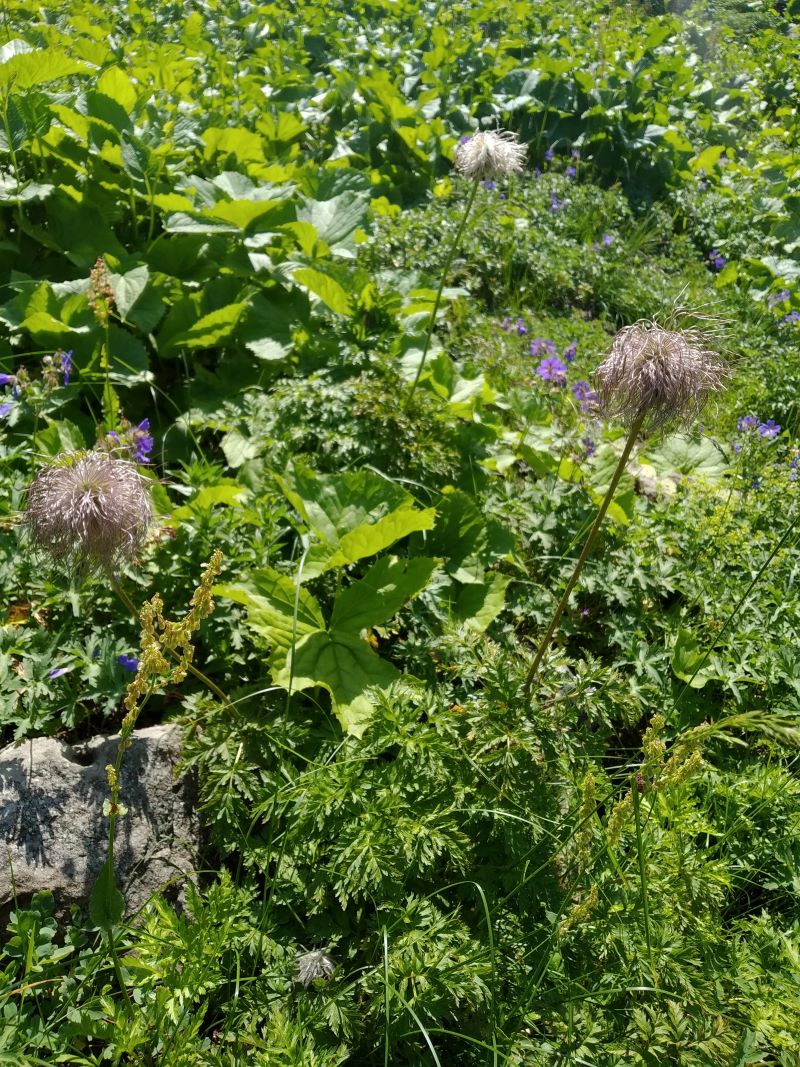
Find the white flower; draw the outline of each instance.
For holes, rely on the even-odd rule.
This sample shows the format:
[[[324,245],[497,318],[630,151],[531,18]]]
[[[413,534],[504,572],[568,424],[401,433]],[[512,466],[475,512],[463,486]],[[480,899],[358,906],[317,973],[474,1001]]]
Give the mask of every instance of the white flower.
[[[455,154],[455,166],[458,172],[467,178],[476,180],[503,177],[520,172],[524,164],[527,147],[519,144],[514,132],[500,131],[480,131],[457,146]]]

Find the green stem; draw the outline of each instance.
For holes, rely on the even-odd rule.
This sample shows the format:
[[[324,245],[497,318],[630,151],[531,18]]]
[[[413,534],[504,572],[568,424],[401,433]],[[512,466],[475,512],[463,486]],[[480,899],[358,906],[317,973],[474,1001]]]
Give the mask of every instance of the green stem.
[[[416,374],[404,406],[407,411],[422,374],[428,353],[446,279],[463,234],[469,216],[475,199],[479,183],[477,178],[473,183],[460,224],[453,242],[450,248],[445,262],[431,315],[422,355]]]
[[[531,688],[537,670],[555,632],[562,615],[567,606],[571,592],[576,584],[585,563],[590,553],[598,533],[612,500],[644,420],[645,412],[637,417],[632,426],[613,476],[585,542],[581,553],[544,636],[538,646],[525,682],[523,697],[526,704],[530,697]]]
[[[634,776],[632,784],[632,791],[639,871],[640,877],[645,936],[650,967],[654,977],[654,983],[656,978],[653,962],[648,893],[648,886],[640,814],[640,798],[638,777]]]

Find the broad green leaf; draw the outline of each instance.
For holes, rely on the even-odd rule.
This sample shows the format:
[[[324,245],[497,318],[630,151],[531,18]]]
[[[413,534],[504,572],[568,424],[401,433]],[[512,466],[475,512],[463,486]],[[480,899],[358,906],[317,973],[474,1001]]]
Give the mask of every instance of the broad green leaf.
[[[127,319],[130,311],[145,291],[149,280],[149,271],[146,265],[139,265],[123,275],[111,273],[109,276],[114,295],[114,300],[117,311],[123,319]]]
[[[484,582],[463,585],[460,589],[451,610],[453,620],[477,632],[483,632],[492,623],[504,606],[506,590],[512,579],[496,572],[490,572]]]
[[[320,238],[333,248],[340,245],[351,245],[357,229],[363,225],[369,205],[369,194],[349,191],[328,200],[307,200],[297,211],[297,219],[312,224]]]
[[[168,216],[164,222],[164,230],[168,233],[178,234],[182,233],[205,234],[234,234],[239,233],[239,228],[234,224],[219,222],[197,218],[183,212],[178,212]]]
[[[299,290],[275,286],[266,292],[255,294],[252,299],[247,314],[238,331],[239,339],[256,358],[268,361],[283,359],[292,351],[294,329],[309,319],[309,299]]]
[[[717,483],[725,477],[729,464],[720,448],[708,438],[694,439],[681,434],[676,434],[667,438],[658,447],[647,449],[647,460],[661,476],[673,473],[700,475],[710,483]]]
[[[287,651],[292,645],[293,635],[296,640],[311,633],[324,629],[325,625],[318,602],[306,589],[297,587],[295,580],[270,568],[262,568],[254,574],[248,582],[240,583],[222,584],[215,587],[215,595],[225,596],[248,607],[248,626],[255,632],[266,639],[277,650]],[[295,602],[297,598],[297,618],[295,623]]]
[[[433,528],[435,509],[418,509],[412,496],[395,484],[369,471],[350,472],[339,475],[318,475],[298,465],[276,479],[285,495],[320,540],[312,545],[307,557],[303,576],[304,581],[334,567],[341,566],[378,553],[411,532]]]
[[[67,420],[60,420],[49,423],[45,429],[39,431],[33,440],[33,444],[37,453],[53,456],[65,451],[76,451],[86,448],[86,443],[83,434],[77,425]]]
[[[89,902],[89,916],[93,925],[108,932],[121,921],[124,913],[125,903],[124,898],[117,885],[112,863],[106,860],[101,867],[96,881],[92,889]]]
[[[262,443],[251,435],[246,435],[237,429],[231,429],[221,440],[220,445],[228,465],[233,469],[239,468],[248,460],[258,456],[262,448]]]
[[[677,677],[690,684],[691,688],[701,689],[710,681],[720,679],[719,665],[716,658],[713,654],[708,656],[704,664],[705,649],[701,648],[698,641],[689,630],[680,627],[676,640],[671,661],[672,669]]]
[[[59,80],[70,75],[81,73],[88,73],[92,70],[87,64],[72,58],[65,52],[52,47],[13,54],[8,60],[0,64],[0,87],[17,91],[29,89],[33,86]]]
[[[281,201],[240,199],[227,201],[220,200],[212,207],[205,209],[204,216],[214,220],[219,219],[244,231],[258,221],[258,229],[273,228],[286,221],[287,214],[295,209]]]
[[[249,305],[247,301],[240,301],[221,308],[201,317],[191,328],[169,340],[169,348],[185,347],[192,349],[213,347],[230,338]]]
[[[127,74],[120,67],[110,67],[105,70],[97,81],[96,88],[99,93],[113,100],[119,104],[129,115],[135,106],[138,96],[136,88]]]
[[[361,580],[352,583],[336,597],[329,627],[339,633],[348,633],[357,636],[361,631],[378,625],[392,618],[403,605],[423,589],[439,562],[435,559],[420,557],[404,560],[394,556],[386,556],[373,565]]]
[[[175,509],[172,514],[172,519],[178,522],[194,517],[199,513],[221,504],[232,506],[236,506],[249,495],[249,491],[244,487],[232,481],[211,486],[205,486],[198,491],[187,504]]]
[[[391,664],[374,653],[367,642],[347,633],[320,630],[304,637],[297,643],[293,655],[281,652],[271,659],[274,683],[292,691],[301,691],[321,685],[331,693],[333,709],[343,729],[357,737],[361,736],[374,713],[374,705],[368,694],[371,687],[385,688],[401,676]]]
[[[313,268],[305,267],[298,267],[292,271],[292,276],[296,283],[302,286],[319,298],[325,305],[337,314],[345,315],[349,314],[351,309],[350,296],[342,286],[331,276]]]
[[[633,487],[623,490],[618,486],[613,499],[609,505],[606,513],[608,518],[621,525],[629,525],[633,518],[635,509],[636,493]],[[589,494],[595,505],[599,508],[604,498],[604,494],[589,488]]]

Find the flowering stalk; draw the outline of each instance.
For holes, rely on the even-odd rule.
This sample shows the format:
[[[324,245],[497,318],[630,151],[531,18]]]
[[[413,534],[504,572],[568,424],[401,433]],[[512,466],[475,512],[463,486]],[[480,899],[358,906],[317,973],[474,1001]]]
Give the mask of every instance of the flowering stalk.
[[[141,624],[141,653],[135,676],[128,686],[124,701],[126,712],[120,731],[120,738],[114,763],[105,766],[111,797],[104,802],[103,813],[109,818],[109,828],[106,859],[92,893],[90,910],[96,922],[106,933],[117,979],[131,1012],[133,1007],[114,941],[114,928],[124,914],[124,899],[117,886],[114,873],[114,850],[117,820],[128,812],[120,797],[120,776],[123,756],[131,746],[134,729],[140,713],[153,691],[167,682],[180,683],[190,669],[194,650],[191,639],[203,620],[213,611],[212,586],[221,568],[223,556],[220,550],[215,550],[205,568],[199,585],[192,596],[189,611],[179,623],[164,619],[162,602],[158,593],[137,613]],[[177,662],[171,667],[165,653],[171,655]]]
[[[538,668],[567,606],[571,593],[577,582],[584,565],[591,551],[603,521],[614,496],[617,487],[647,413],[642,411],[633,423],[613,476],[585,542],[581,553],[544,636],[540,642],[525,681],[524,692],[525,703],[529,700],[531,687]]]
[[[464,177],[473,182],[456,235],[447,255],[431,315],[425,340],[421,359],[404,407],[408,408],[422,374],[428,353],[446,279],[456,252],[458,248],[477,193],[478,185],[481,180],[493,180],[499,177],[507,177],[520,172],[524,162],[526,150],[510,131],[480,131],[472,136],[463,138],[455,150],[455,169]]]
[[[405,408],[409,406],[422,374],[428,353],[446,279],[456,252],[458,248],[476,196],[479,181],[476,177],[473,183],[460,224],[453,242],[448,252],[432,310],[425,340],[421,359],[413,382],[406,401]]]

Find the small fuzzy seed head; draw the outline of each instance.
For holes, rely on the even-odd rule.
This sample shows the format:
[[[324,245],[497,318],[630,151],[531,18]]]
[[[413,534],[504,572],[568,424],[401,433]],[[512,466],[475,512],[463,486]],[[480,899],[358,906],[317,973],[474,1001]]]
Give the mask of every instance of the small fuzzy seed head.
[[[480,131],[456,147],[455,156],[455,167],[460,174],[468,179],[481,180],[500,178],[519,173],[522,169],[525,161],[526,147],[518,143],[516,135],[508,131]]]
[[[54,559],[85,567],[111,571],[121,562],[131,559],[144,541],[153,516],[146,482],[133,463],[100,451],[64,452],[39,473],[28,491],[26,523],[33,545],[51,554]]]
[[[610,352],[596,373],[598,391],[604,415],[618,417],[629,425],[643,417],[642,428],[652,430],[671,423],[688,424],[698,415],[710,394],[721,389],[728,375],[728,369],[715,349],[713,328],[666,329],[654,321],[643,320],[620,330],[614,338]]]
[[[328,981],[335,971],[335,965],[332,959],[321,950],[311,950],[298,955],[296,962],[296,982],[306,987],[314,981],[320,978]]]

